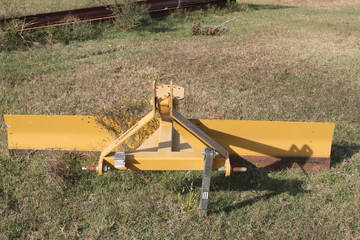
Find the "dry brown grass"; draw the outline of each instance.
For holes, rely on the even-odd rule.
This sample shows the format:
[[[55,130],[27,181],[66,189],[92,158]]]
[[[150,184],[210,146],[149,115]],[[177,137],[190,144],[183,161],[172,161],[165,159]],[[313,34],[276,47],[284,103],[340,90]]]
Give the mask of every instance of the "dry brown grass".
[[[79,0],[75,1],[63,0],[58,1],[56,0],[49,0],[45,1],[39,0],[0,0],[0,18],[7,17],[29,15],[29,14],[44,13],[49,12],[66,10],[85,7],[96,6],[101,5],[99,0]]]
[[[79,46],[73,45],[64,47],[60,45],[37,50],[36,55],[34,51],[9,54],[8,67],[5,76],[14,74],[11,69],[15,67],[17,59],[25,59],[24,65],[33,66],[30,71],[17,73],[27,88],[16,86],[10,90],[15,94],[21,94],[22,98],[16,101],[28,103],[25,111],[23,104],[12,112],[53,113],[93,113],[95,108],[118,96],[149,97],[151,81],[155,79],[168,84],[172,79],[176,84],[186,87],[186,103],[182,111],[190,117],[209,117],[213,115],[236,119],[305,120],[325,120],[315,109],[304,117],[300,114],[316,103],[312,100],[318,98],[337,104],[338,100],[337,96],[330,96],[335,91],[340,95],[350,91],[351,101],[359,101],[354,97],[358,89],[359,36],[351,32],[357,18],[350,16],[342,19],[350,24],[341,22],[336,26],[323,29],[315,27],[327,21],[334,22],[331,16],[323,15],[322,19],[317,15],[301,19],[301,15],[295,12],[285,26],[276,23],[285,21],[288,15],[275,17],[274,22],[265,23],[258,19],[244,15],[241,21],[230,23],[227,28],[234,29],[239,25],[248,32],[245,36],[234,31],[217,38],[205,37],[177,39],[174,35],[161,34],[157,37],[147,39],[137,36],[120,40],[110,38],[99,43],[90,41]],[[50,52],[56,52],[45,65],[39,67],[38,63]],[[61,73],[53,72],[48,70],[61,68]],[[356,103],[348,106],[356,112]],[[255,31],[252,24],[258,25]],[[315,84],[317,93],[313,93]],[[204,111],[207,107],[213,111]],[[333,111],[342,111],[334,107]],[[340,82],[343,88],[338,88]],[[280,90],[281,95],[276,94]]]
[[[149,107],[151,101],[141,98],[136,99],[128,96],[120,97],[111,101],[106,105],[105,105],[96,113],[97,117],[97,122],[103,126],[116,137],[116,138],[120,136],[131,127],[136,124],[139,119],[147,113],[146,111]],[[136,150],[150,135],[154,133],[159,126],[159,123],[155,118],[144,127],[122,144],[118,149],[121,151],[127,152]]]
[[[313,9],[333,9],[337,10],[344,9],[349,9],[353,10],[356,9],[360,9],[360,2],[357,0],[242,0],[241,2],[249,3],[254,4],[268,4],[279,5],[292,6]]]

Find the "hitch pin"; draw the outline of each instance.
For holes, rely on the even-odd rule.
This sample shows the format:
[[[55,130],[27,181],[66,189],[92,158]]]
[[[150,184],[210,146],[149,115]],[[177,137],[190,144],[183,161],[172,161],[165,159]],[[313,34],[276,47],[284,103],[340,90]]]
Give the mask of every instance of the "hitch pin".
[[[233,169],[232,167],[232,172],[246,172],[247,170],[247,168],[245,167],[234,167]],[[226,170],[226,168],[225,167],[221,167],[217,170],[220,172],[225,172]]]
[[[83,166],[82,169],[84,171],[96,171],[98,170],[98,166]],[[103,165],[103,172],[106,172],[110,170],[109,166],[107,165]]]

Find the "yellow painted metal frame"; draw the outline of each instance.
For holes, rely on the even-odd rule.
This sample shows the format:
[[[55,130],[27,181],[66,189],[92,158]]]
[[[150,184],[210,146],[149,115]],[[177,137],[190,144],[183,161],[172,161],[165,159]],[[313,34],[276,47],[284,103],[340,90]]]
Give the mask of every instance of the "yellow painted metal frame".
[[[228,176],[232,167],[235,168],[246,162],[259,167],[270,168],[281,164],[285,167],[299,166],[306,171],[318,172],[329,169],[330,161],[331,146],[335,125],[334,123],[292,122],[230,120],[200,119],[186,119],[176,109],[177,104],[184,96],[184,88],[172,85],[157,86],[153,83],[152,111],[122,135],[114,141],[114,136],[103,126],[97,122],[97,117],[91,116],[50,116],[28,115],[3,115],[7,126],[8,148],[15,150],[46,150],[91,151],[101,152],[98,164],[98,173],[101,175],[104,163],[113,169],[124,170],[203,170],[203,157],[201,153],[206,147],[216,149],[217,154],[213,162],[213,170],[225,166]],[[114,152],[118,151],[118,147],[143,127],[156,116],[158,111],[160,116],[160,128],[153,134],[135,151],[126,153],[126,168],[115,168],[115,161]],[[229,161],[229,154],[232,162]]]
[[[202,153],[191,148],[177,132],[174,127],[174,123],[181,127],[183,132],[185,131],[203,143],[207,147],[215,149],[218,153],[214,161],[214,167],[225,167],[226,172],[226,176],[230,176],[231,168],[228,151],[182,115],[175,109],[178,101],[184,98],[184,88],[170,84],[156,87],[156,81],[154,81],[153,86],[152,111],[143,118],[127,131],[108,146],[101,152],[97,170],[99,175],[103,175],[103,166],[105,161],[115,169],[115,157],[114,150],[138,131],[154,118],[157,110],[161,116],[160,123],[160,128],[134,152],[126,154],[126,168],[116,168],[120,170],[203,170],[203,157]],[[149,146],[151,146],[152,151],[149,151]]]
[[[335,124],[331,123],[260,122],[256,121],[216,120],[187,119],[176,110],[177,102],[184,98],[184,88],[177,86],[171,85],[156,86],[155,80],[153,83],[152,110],[144,117],[113,142],[109,142],[109,132],[98,124],[95,117],[87,116],[27,116],[25,122],[23,117],[14,115],[4,115],[8,130],[8,141],[9,149],[25,149],[29,146],[39,149],[49,149],[49,147],[66,150],[86,150],[101,151],[97,167],[85,167],[85,170],[95,170],[101,175],[110,168],[116,170],[203,170],[203,176],[200,206],[202,213],[206,213],[210,188],[211,169],[225,171],[225,176],[230,176],[231,171],[241,171],[246,168],[239,167],[236,162],[231,166],[229,155],[233,157],[248,161],[262,167],[292,163],[286,158],[300,158],[297,164],[305,170],[318,171],[329,168],[331,145]],[[144,127],[155,118],[157,111],[160,116],[160,127],[132,153],[117,152],[118,147]],[[301,162],[301,158],[306,161]]]

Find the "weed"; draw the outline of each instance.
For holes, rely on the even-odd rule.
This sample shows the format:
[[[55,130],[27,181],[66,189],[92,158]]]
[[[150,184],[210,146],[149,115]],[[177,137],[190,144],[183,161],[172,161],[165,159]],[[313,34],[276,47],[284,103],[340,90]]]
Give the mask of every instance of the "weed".
[[[71,41],[81,41],[88,40],[96,38],[101,37],[103,30],[99,25],[88,22],[78,22],[77,18],[70,17],[64,20],[66,24],[61,26],[55,27],[51,27],[40,29],[34,30],[22,31],[23,25],[22,21],[12,21],[6,24],[0,32],[0,50],[4,50],[9,51],[20,49],[29,49],[34,46],[49,44],[54,44],[59,42],[67,44]]]
[[[70,16],[63,20],[64,25],[35,30],[25,31],[21,31],[24,27],[24,23],[20,21],[16,20],[7,23],[0,29],[0,50],[5,50],[9,51],[19,49],[28,49],[36,45],[53,44],[60,42],[68,45],[72,41],[81,41],[93,39],[101,37],[103,30],[112,26],[99,23],[81,22],[75,18]],[[150,19],[147,9],[136,2],[132,0],[126,0],[122,1],[114,0],[112,2],[111,9],[117,17],[115,21],[115,28],[124,30],[131,29],[147,24]],[[106,1],[99,1],[105,4],[109,4],[109,1],[105,0]]]
[[[249,5],[246,3],[239,3],[235,1],[231,0],[227,0],[226,7],[226,9],[224,9],[227,13],[236,12],[246,12],[250,10]]]
[[[30,48],[33,44],[33,43],[30,38],[30,34],[26,32],[22,32],[21,29],[23,25],[24,24],[20,21],[12,21],[10,22],[5,24],[5,26],[1,28],[0,33],[0,50],[5,50],[9,51],[17,49]]]
[[[197,208],[197,205],[200,197],[198,193],[197,189],[194,188],[193,183],[189,184],[191,185],[186,185],[181,191],[177,193],[178,200],[180,203],[182,207],[182,211],[186,213],[190,212],[194,212]]]
[[[103,29],[95,23],[87,22],[83,22],[79,23],[77,19],[73,17],[69,17],[64,20],[65,25],[60,26],[49,29],[48,33],[48,37],[51,42],[58,41],[67,44],[71,41],[81,41],[93,39],[101,37]]]
[[[133,29],[137,27],[145,25],[149,22],[150,18],[148,10],[144,5],[139,5],[138,1],[130,0],[101,0],[100,2],[103,4],[110,5],[110,8],[116,16],[115,25],[117,29],[126,30]]]
[[[202,28],[201,23],[196,23],[192,28],[192,34],[195,35],[220,35],[222,33],[226,32],[226,29],[217,27],[214,28],[210,27],[203,27]]]
[[[104,106],[99,110],[98,115],[97,121],[116,136],[118,137],[131,127],[135,125],[137,121],[139,121],[140,117],[144,116],[145,110],[149,104],[147,100],[143,99],[134,99],[128,96],[113,101]],[[122,145],[122,151],[127,151],[134,150],[149,136],[158,128],[159,124],[158,120],[152,120],[143,128],[139,131],[127,141]]]

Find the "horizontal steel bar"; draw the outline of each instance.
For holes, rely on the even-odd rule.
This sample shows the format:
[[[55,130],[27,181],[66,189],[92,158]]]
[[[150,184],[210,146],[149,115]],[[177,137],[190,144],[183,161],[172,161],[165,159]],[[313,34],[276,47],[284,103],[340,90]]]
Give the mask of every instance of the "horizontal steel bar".
[[[331,159],[330,157],[283,157],[263,156],[242,155],[238,156],[231,156],[231,164],[234,168],[244,166],[244,164],[250,164],[254,166],[270,170],[271,171],[281,170],[291,168],[296,168],[300,167],[304,171],[316,173],[321,172],[327,171],[330,167]]]
[[[116,17],[111,9],[111,4],[106,6],[101,6],[75,9],[71,10],[44,13],[22,16],[10,18],[0,19],[0,24],[4,24],[15,20],[24,22],[24,26],[18,31],[24,31],[47,27],[56,26],[88,21],[96,21],[112,19]],[[178,9],[187,9],[192,10],[202,8],[206,8],[210,5],[225,6],[227,1],[225,0],[185,0],[181,1],[175,0],[158,1],[154,0],[149,0],[145,1],[137,1],[138,5],[143,5],[147,7],[150,15],[153,18],[158,18],[163,17],[171,11]],[[76,21],[64,21],[69,17],[73,17],[77,19]]]
[[[190,170],[195,171],[199,171],[203,170],[204,166],[204,157],[202,153],[196,152],[166,152],[168,153],[160,152],[139,152],[141,153],[126,154],[126,164],[127,170],[135,170],[158,171],[185,171]],[[225,165],[225,160],[218,156],[214,161],[213,166],[213,170],[216,170],[221,167]],[[105,157],[105,162],[109,165],[111,169],[117,169],[113,166],[115,165],[114,155]],[[118,170],[124,170],[123,168]]]
[[[315,173],[327,171],[330,168],[331,158],[308,157],[274,157],[266,156],[234,155],[230,155],[231,164],[234,172],[242,172],[243,165],[252,165],[255,167],[263,168],[271,171],[282,170],[296,167],[296,168],[300,167],[302,170]],[[48,150],[18,149],[8,149],[15,154],[26,156],[32,156],[38,153],[51,152]],[[98,157],[99,151],[61,151],[67,153],[88,154],[94,157]],[[215,161],[219,161],[212,170],[217,170],[216,166],[223,167],[223,163],[219,159]],[[203,170],[201,169],[182,169],[185,170]],[[139,170],[137,167],[131,170]],[[147,170],[156,170],[150,168]],[[82,157],[85,159],[88,157]],[[197,165],[200,163],[196,163]]]

